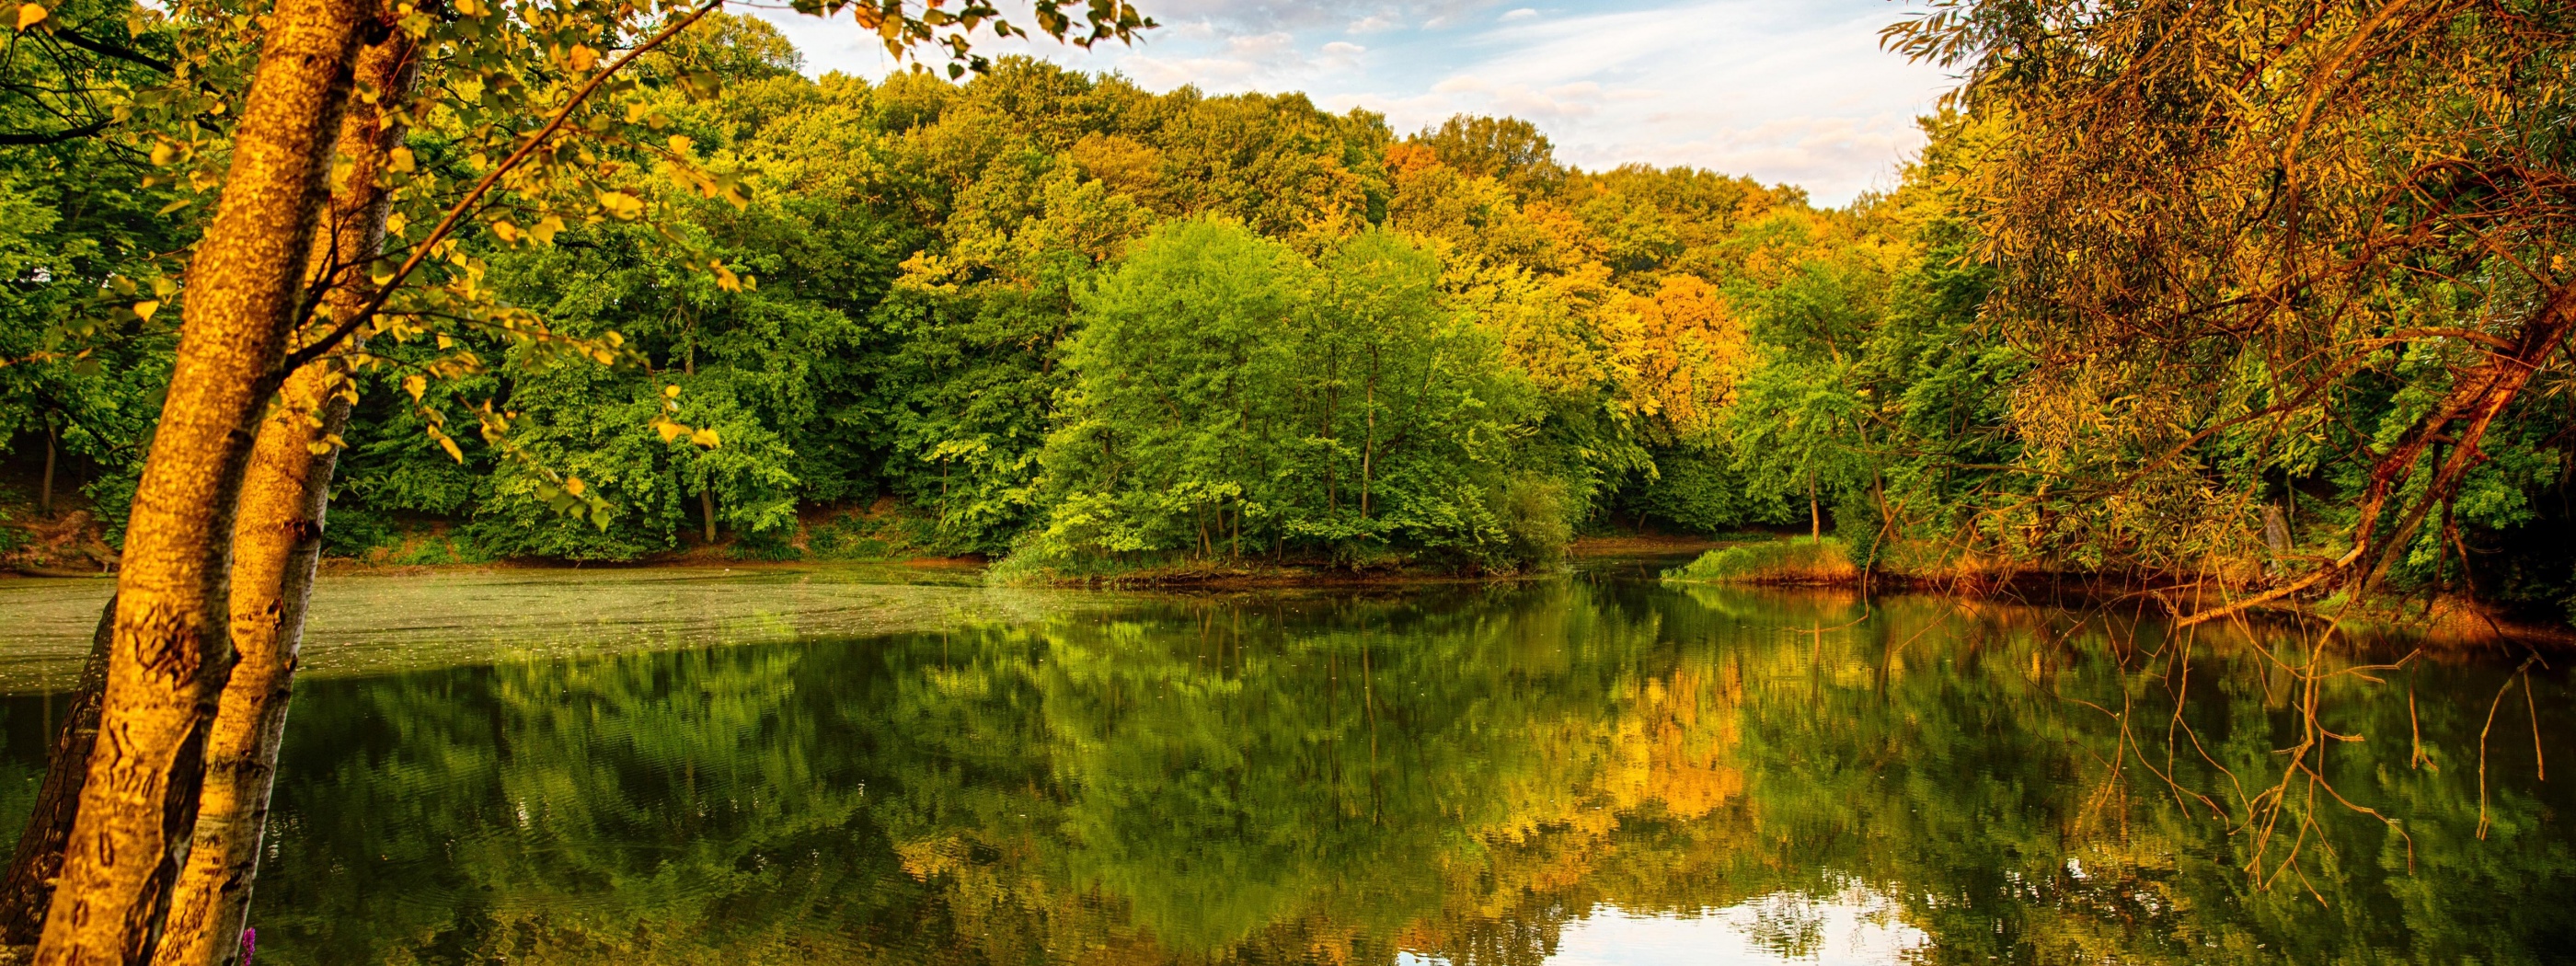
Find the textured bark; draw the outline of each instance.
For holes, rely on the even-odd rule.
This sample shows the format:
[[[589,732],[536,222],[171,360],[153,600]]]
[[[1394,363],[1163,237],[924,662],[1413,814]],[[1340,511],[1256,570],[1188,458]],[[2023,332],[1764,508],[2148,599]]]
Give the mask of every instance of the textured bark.
[[[248,906],[322,537],[337,449],[322,442],[344,430],[350,410],[346,353],[335,353],[288,376],[275,411],[262,422],[239,502],[234,531],[228,630],[236,658],[207,741],[203,784],[189,853],[172,892],[169,914],[152,962],[166,966],[213,966],[238,962]],[[373,293],[366,268],[381,255],[389,197],[377,183],[384,152],[401,141],[407,131],[379,109],[409,98],[418,71],[412,38],[389,29],[356,59],[357,92],[376,92],[376,103],[354,97],[340,124],[339,145],[352,164],[331,198],[328,229],[314,244],[326,282],[323,318],[336,321],[363,310]]]
[[[699,495],[701,504],[704,542],[711,545],[716,542],[718,535],[714,502],[710,483],[701,487]]]
[[[269,16],[261,55],[235,131],[234,154],[218,209],[190,265],[181,337],[162,414],[131,511],[97,742],[37,954],[43,964],[122,964],[142,961],[153,943],[194,822],[204,740],[233,657],[226,630],[227,569],[233,512],[260,414],[298,307],[314,223],[326,194],[332,142],[345,101],[362,18],[355,0],[280,0]]]
[[[116,611],[115,597],[111,596],[94,631],[92,648],[72,692],[49,756],[49,766],[31,816],[0,885],[0,947],[33,946],[41,934],[44,918],[87,775],[86,763],[95,743]]]
[[[43,468],[39,497],[39,515],[50,519],[53,514],[53,492],[57,455],[57,433],[52,417],[48,415],[45,422],[45,448]]]

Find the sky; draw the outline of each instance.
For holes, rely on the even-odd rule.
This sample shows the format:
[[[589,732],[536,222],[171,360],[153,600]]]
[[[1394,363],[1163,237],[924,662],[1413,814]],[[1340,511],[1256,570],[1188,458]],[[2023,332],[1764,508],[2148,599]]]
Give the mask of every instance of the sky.
[[[1552,139],[1559,160],[1595,170],[1630,162],[1690,166],[1806,187],[1818,204],[1840,205],[1864,190],[1894,186],[1900,165],[1922,142],[1914,123],[1952,83],[1943,71],[1878,49],[1878,28],[1911,12],[1902,0],[1606,0],[1584,3],[1525,4],[1523,0],[1135,0],[1160,25],[1131,46],[1108,44],[1090,53],[1048,40],[978,44],[982,53],[1026,53],[1083,70],[1118,73],[1158,93],[1191,84],[1210,94],[1302,91],[1328,111],[1362,108],[1383,114],[1398,134],[1415,132],[1456,114],[1510,115],[1530,120]],[[804,54],[808,72],[881,76],[896,65],[878,44],[850,21],[807,18],[782,9],[752,10],[780,27]]]

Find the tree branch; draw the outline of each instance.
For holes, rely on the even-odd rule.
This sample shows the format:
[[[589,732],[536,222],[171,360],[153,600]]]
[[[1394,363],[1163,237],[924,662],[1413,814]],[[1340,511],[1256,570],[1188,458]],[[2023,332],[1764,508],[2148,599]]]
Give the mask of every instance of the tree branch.
[[[268,378],[274,384],[282,383],[286,375],[327,353],[380,311],[385,303],[495,185],[565,125],[571,114],[611,77],[641,55],[655,49],[681,31],[722,6],[724,0],[709,0],[595,74],[544,126],[469,189],[467,193],[448,209],[444,217],[359,310],[346,319],[336,320],[334,328],[319,339],[289,354]]]
[[[76,47],[99,55],[148,67],[165,74],[175,74],[174,66],[168,62],[126,47],[92,39],[70,30],[57,29],[50,32],[50,36]]]
[[[36,146],[53,144],[95,136],[111,125],[111,119],[99,118],[88,123],[60,131],[47,133],[0,133],[0,146]]]

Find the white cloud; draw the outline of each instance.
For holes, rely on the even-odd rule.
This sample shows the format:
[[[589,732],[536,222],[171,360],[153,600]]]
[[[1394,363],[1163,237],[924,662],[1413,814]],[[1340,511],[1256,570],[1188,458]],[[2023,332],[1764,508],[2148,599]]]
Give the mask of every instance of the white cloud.
[[[1888,178],[1921,138],[1913,123],[1948,82],[1937,70],[1914,65],[1877,49],[1876,28],[1901,11],[1865,0],[1791,4],[1737,0],[1692,0],[1662,6],[1502,24],[1464,39],[1455,69],[1407,92],[1387,87],[1317,98],[1328,106],[1358,105],[1384,113],[1401,132],[1432,125],[1454,113],[1514,114],[1536,122],[1552,138],[1561,159],[1596,169],[1629,162],[1693,166],[1804,185],[1822,203],[1840,203]]]
[[[1229,53],[1240,57],[1266,59],[1276,59],[1294,50],[1295,36],[1285,32],[1271,32],[1258,35],[1233,37],[1227,41],[1226,48]]]
[[[1384,15],[1371,15],[1350,24],[1346,32],[1352,34],[1363,34],[1378,33],[1402,28],[1401,22]]]
[[[1539,16],[1539,11],[1531,8],[1519,8],[1503,13],[1498,19],[1504,22],[1508,22],[1525,19],[1535,18]]]

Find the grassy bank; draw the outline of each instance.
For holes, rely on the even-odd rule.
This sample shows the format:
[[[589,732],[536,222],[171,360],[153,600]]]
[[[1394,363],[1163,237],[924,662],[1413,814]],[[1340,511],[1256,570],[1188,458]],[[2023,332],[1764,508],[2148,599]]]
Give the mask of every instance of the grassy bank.
[[[1834,585],[1858,583],[1863,572],[1852,560],[1842,541],[1828,537],[1755,542],[1724,547],[1707,552],[1691,563],[1665,572],[1665,579],[1688,582],[1729,583],[1776,585]]]
[[[1427,559],[1386,552],[1352,559],[1309,558],[1267,559],[1256,557],[1196,557],[1180,554],[1139,554],[1131,556],[1034,553],[1024,550],[1001,559],[988,570],[988,583],[998,586],[1136,588],[1313,586],[1506,579],[1563,572],[1563,555],[1550,564],[1520,570],[1494,569],[1451,560]]]

